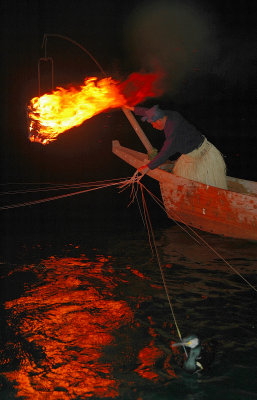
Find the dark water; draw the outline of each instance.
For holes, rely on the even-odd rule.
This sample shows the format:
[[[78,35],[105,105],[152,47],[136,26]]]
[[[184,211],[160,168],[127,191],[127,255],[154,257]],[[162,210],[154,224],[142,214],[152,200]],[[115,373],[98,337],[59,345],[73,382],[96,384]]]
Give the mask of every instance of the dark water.
[[[204,246],[196,243],[177,226],[164,218],[159,221],[155,214],[153,223],[157,246],[177,320],[182,336],[196,332],[201,339],[208,342],[214,340],[218,343],[215,359],[209,370],[191,376],[182,370],[183,348],[179,353],[172,350],[171,345],[178,337],[162,282],[158,264],[152,255],[144,227],[137,221],[133,225],[133,212],[127,219],[126,210],[113,220],[113,215],[91,218],[90,222],[80,221],[60,225],[60,219],[53,220],[49,230],[43,228],[41,208],[41,230],[35,227],[33,220],[27,221],[29,228],[19,229],[18,210],[16,214],[16,228],[7,232],[0,272],[1,302],[0,399],[74,400],[85,399],[156,400],[196,400],[209,399],[248,400],[257,398],[256,336],[257,330],[257,293],[251,289],[213,253]],[[236,240],[226,239],[202,233],[202,237],[232,265],[256,286],[257,253],[255,244]],[[38,210],[31,213],[34,218]]]

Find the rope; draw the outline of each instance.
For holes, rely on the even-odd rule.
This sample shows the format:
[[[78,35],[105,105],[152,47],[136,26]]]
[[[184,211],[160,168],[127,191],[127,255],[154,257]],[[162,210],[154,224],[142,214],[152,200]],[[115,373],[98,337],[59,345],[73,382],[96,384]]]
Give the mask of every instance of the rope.
[[[33,193],[45,191],[51,191],[64,190],[76,188],[80,188],[99,185],[104,184],[107,182],[111,182],[118,181],[119,184],[123,179],[126,180],[129,178],[116,178],[116,179],[100,181],[72,184],[61,184],[45,183],[41,183],[51,185],[50,187],[45,187],[41,188],[31,189],[23,190],[25,189],[19,190],[13,190],[0,193],[0,195],[10,195],[14,194]],[[28,183],[24,183],[25,186]],[[35,185],[41,185],[39,184],[35,183],[37,184]]]
[[[182,337],[177,321],[174,311],[174,309],[170,298],[168,288],[166,282],[165,275],[162,268],[159,255],[156,244],[155,238],[151,221],[148,209],[146,203],[143,191],[143,186],[139,181],[141,192],[142,200],[145,217],[145,221],[146,223],[149,241],[150,246],[153,253],[153,248],[155,253],[159,267],[164,287],[168,301],[169,305],[172,315],[177,331],[180,341],[182,341]],[[188,357],[188,355],[185,346],[183,346],[183,348],[187,357]]]
[[[121,182],[124,182],[124,179],[120,180],[116,182],[108,181],[109,183],[99,185],[95,187],[89,189],[77,191],[75,192],[62,195],[50,197],[42,199],[31,201],[13,204],[0,207],[0,211],[9,209],[16,208],[33,205],[51,201],[64,198],[73,196],[100,189],[112,186],[116,186],[121,184]],[[96,186],[96,183],[93,185]]]

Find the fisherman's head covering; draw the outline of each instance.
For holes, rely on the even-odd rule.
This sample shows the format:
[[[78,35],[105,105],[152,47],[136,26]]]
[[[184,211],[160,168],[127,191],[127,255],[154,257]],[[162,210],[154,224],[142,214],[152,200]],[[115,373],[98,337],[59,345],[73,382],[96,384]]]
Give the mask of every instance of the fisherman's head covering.
[[[142,117],[142,121],[146,121],[150,123],[154,122],[164,117],[165,116],[165,112],[163,110],[159,109],[159,107],[158,105],[154,105],[154,106],[150,108],[150,109],[145,112],[146,116]]]

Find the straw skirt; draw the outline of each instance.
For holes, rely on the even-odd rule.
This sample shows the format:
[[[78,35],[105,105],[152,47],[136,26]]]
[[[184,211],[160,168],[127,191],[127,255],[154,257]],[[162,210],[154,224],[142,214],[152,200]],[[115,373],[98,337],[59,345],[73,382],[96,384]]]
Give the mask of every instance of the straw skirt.
[[[225,189],[227,189],[226,174],[226,166],[222,155],[216,147],[212,144],[205,138],[204,141],[200,147],[187,154],[182,154],[176,162],[173,171],[176,175],[181,176],[188,179],[197,181],[209,185]]]

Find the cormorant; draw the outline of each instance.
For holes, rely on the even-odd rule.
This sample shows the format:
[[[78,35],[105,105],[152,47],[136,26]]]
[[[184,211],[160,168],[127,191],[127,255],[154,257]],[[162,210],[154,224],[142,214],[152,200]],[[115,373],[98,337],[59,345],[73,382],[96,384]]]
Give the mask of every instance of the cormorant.
[[[214,357],[215,348],[214,343],[202,346],[199,339],[196,335],[192,334],[185,338],[180,342],[172,344],[172,347],[184,346],[190,348],[190,351],[187,358],[184,362],[183,367],[186,371],[190,373],[194,373],[208,368],[212,361],[213,361]]]

